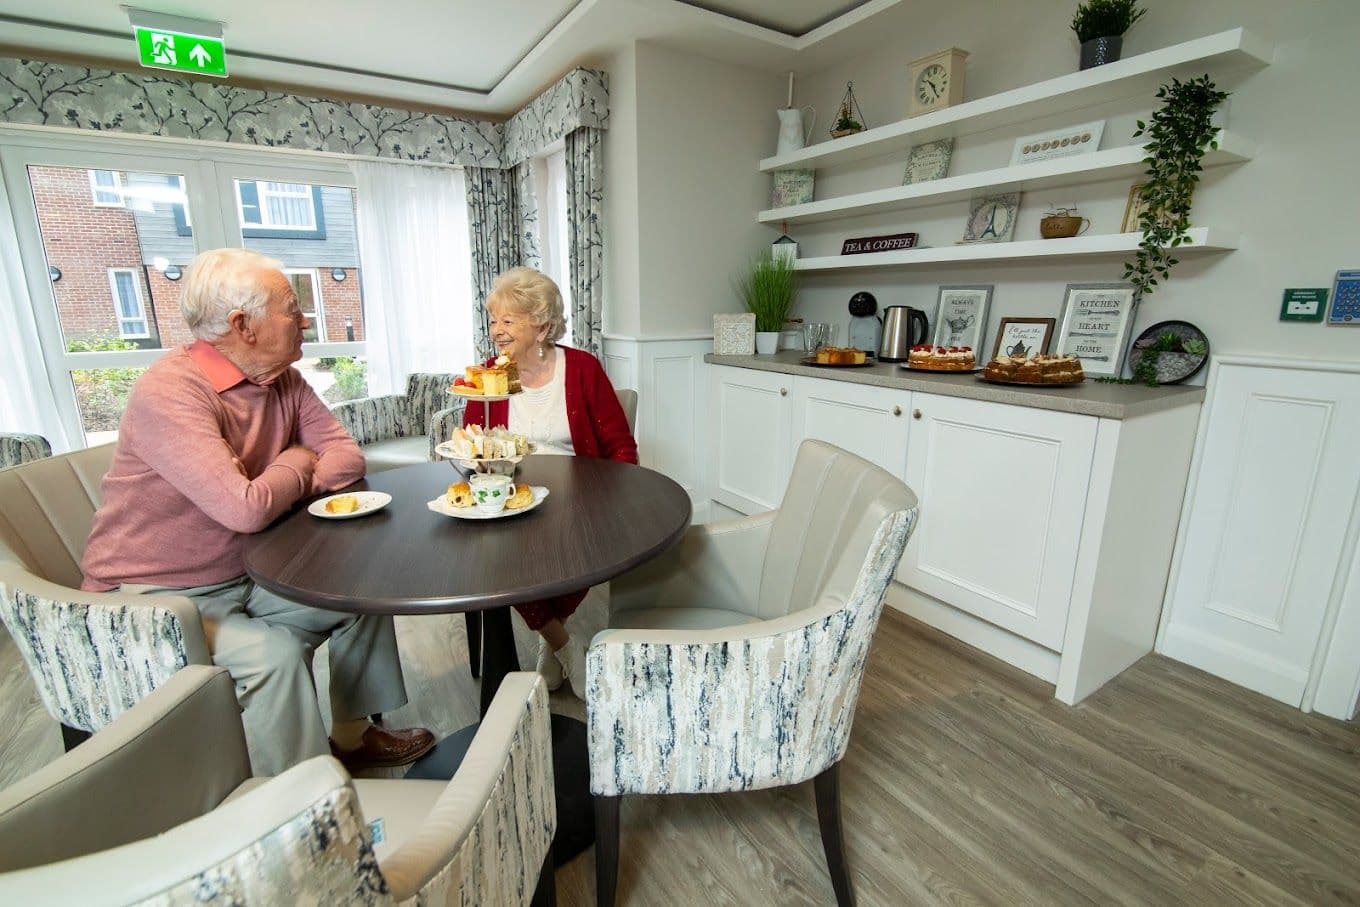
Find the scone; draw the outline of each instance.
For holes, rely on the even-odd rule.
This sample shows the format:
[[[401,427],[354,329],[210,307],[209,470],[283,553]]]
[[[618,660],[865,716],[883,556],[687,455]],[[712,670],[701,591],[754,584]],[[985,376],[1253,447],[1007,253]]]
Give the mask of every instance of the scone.
[[[466,482],[459,482],[450,485],[447,490],[447,499],[450,505],[455,508],[463,508],[472,507],[475,503],[470,484]]]
[[[327,501],[324,508],[327,513],[336,514],[346,514],[355,512],[359,509],[360,503],[356,496],[347,494],[335,497]]]
[[[511,510],[521,509],[532,503],[533,499],[533,495],[531,487],[526,484],[516,484],[513,495],[509,497],[506,503],[506,509]]]

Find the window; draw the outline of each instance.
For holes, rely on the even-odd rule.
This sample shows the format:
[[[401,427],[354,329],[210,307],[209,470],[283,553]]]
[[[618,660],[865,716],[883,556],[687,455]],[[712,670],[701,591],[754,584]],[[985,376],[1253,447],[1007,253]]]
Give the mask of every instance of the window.
[[[284,268],[284,272],[287,276],[297,298],[300,311],[311,323],[303,336],[304,343],[325,342],[326,335],[316,270],[306,269]]]
[[[146,338],[150,336],[139,283],[136,273],[133,269],[115,268],[109,270],[109,278],[120,337],[129,339]]]
[[[326,239],[320,189],[313,185],[267,181],[239,180],[236,182],[239,219],[243,237],[268,237],[298,239]]]
[[[561,292],[564,308],[564,324],[566,332],[560,343],[572,344],[570,278],[568,246],[567,190],[565,151],[559,150],[544,157],[534,159],[531,163],[534,191],[538,212],[538,226],[543,272],[556,282]]]
[[[97,207],[125,207],[121,176],[118,172],[106,170],[88,170],[88,176],[93,197],[93,204]]]

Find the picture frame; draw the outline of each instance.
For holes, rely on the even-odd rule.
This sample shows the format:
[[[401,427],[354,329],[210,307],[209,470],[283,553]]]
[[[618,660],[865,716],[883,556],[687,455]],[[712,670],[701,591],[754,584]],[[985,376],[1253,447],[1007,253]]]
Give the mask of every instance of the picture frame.
[[[713,315],[714,355],[755,355],[755,316],[752,312],[739,314],[717,314]]]
[[[778,170],[773,173],[773,185],[771,199],[771,208],[781,208],[811,202],[814,198],[815,171],[811,169],[800,169],[798,170]]]
[[[948,347],[952,346],[972,348],[976,357],[981,348],[987,325],[988,314],[994,285],[950,285],[939,287],[936,316],[932,342],[936,346]]]
[[[1048,354],[1057,322],[1056,318],[1006,316],[1000,320],[990,359],[995,359],[1002,355],[1025,358],[1038,354]]]
[[[960,244],[1002,242],[1010,242],[1013,238],[1017,219],[1021,193],[992,194],[974,197],[971,201],[963,238],[959,242]]]
[[[954,142],[953,137],[912,146],[908,155],[902,185],[910,185],[927,182],[943,178],[947,175],[951,159]]]
[[[1131,284],[1121,282],[1067,284],[1054,348],[1058,354],[1074,356],[1080,360],[1084,371],[1089,375],[1117,377],[1121,374],[1131,337],[1135,311],[1135,291]]]
[[[1069,127],[1065,127],[1023,137],[1016,140],[1010,162],[1012,166],[1096,152],[1099,148],[1105,124],[1102,120]]]
[[[1121,233],[1141,232],[1140,221],[1142,213],[1147,206],[1140,194],[1145,183],[1137,183],[1130,187],[1121,224]]]

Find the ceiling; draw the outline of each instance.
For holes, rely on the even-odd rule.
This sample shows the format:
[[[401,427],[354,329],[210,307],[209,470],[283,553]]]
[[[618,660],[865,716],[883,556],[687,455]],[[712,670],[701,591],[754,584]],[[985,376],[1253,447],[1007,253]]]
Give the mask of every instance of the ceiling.
[[[794,69],[809,71],[882,38],[884,21],[897,19],[905,0],[729,0],[698,3],[684,0],[403,0],[331,0],[324,4],[279,0],[137,0],[141,8],[165,14],[222,22],[232,80],[287,86],[320,94],[363,98],[498,117],[511,114],[574,66],[589,63],[635,40],[655,41],[709,58],[776,73]],[[136,59],[126,5],[110,0],[0,0],[0,51],[130,65]]]

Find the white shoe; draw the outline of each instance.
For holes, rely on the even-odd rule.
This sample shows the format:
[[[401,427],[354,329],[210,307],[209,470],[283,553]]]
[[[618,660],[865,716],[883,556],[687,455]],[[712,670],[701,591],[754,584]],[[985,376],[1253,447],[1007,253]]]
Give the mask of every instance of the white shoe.
[[[558,690],[564,682],[564,674],[563,667],[558,657],[545,640],[540,639],[536,670],[544,677],[547,689],[551,692]]]
[[[565,646],[555,652],[556,658],[560,662],[563,676],[570,681],[571,690],[578,699],[585,701],[587,680],[586,663],[586,642],[578,635],[571,635]]]

